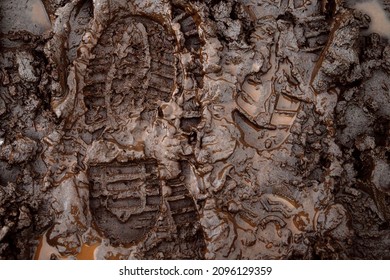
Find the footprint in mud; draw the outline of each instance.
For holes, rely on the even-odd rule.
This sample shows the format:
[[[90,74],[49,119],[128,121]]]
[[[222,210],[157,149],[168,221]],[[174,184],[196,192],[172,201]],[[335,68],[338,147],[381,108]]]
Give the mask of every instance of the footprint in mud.
[[[149,258],[156,257],[156,253],[172,254],[173,248],[179,245],[171,240],[172,233],[188,245],[181,253],[197,259],[201,256],[203,237],[198,228],[198,213],[185,178],[190,169],[180,162],[184,154],[190,153],[190,147],[183,151],[182,144],[188,141],[188,132],[184,133],[180,126],[183,111],[176,102],[182,103],[176,95],[181,87],[180,82],[183,74],[173,32],[152,17],[140,16],[141,12],[129,11],[112,17],[103,10],[94,10],[94,16],[83,35],[67,77],[68,85],[53,104],[58,115],[64,119],[66,127],[62,141],[68,141],[67,147],[75,147],[73,151],[69,150],[65,161],[77,160],[75,168],[86,174],[89,196],[65,196],[60,199],[61,191],[55,196],[58,202],[55,206],[57,214],[56,229],[60,229],[62,224],[72,223],[62,231],[58,230],[58,239],[51,233],[49,241],[57,240],[57,247],[64,247],[76,235],[81,240],[86,228],[95,228],[95,239],[106,240],[99,245],[100,258],[104,255],[102,251],[114,251],[121,246],[132,248],[140,246],[139,250]],[[69,13],[74,26],[78,16],[84,17],[89,7],[84,5],[77,12]],[[66,166],[70,163],[63,163],[67,176],[78,176]],[[65,190],[61,180],[52,180],[60,184],[56,188]],[[193,41],[198,34],[185,34]],[[72,213],[66,211],[66,205],[72,205]],[[73,212],[82,218],[72,219]],[[74,44],[68,47],[74,53]],[[194,118],[190,111],[189,117]],[[190,17],[183,12],[186,18]]]

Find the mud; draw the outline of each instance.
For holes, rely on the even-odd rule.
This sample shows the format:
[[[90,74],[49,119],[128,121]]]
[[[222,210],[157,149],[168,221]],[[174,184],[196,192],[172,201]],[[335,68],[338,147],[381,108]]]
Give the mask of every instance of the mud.
[[[390,91],[389,1],[360,1],[324,0],[320,1],[288,0],[275,1],[261,0],[128,1],[122,0],[28,0],[24,1],[1,1],[0,9],[0,259],[389,259],[390,213]]]

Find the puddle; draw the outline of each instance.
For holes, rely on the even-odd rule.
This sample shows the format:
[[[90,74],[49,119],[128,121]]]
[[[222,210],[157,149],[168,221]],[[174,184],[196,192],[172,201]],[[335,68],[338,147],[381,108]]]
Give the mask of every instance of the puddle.
[[[46,231],[41,237],[39,240],[39,242],[38,246],[34,255],[34,260],[50,260],[53,255],[60,259],[64,260],[68,259],[65,257],[59,258],[60,255],[58,251],[55,247],[50,246],[47,241],[46,235]],[[80,253],[78,253],[75,257],[75,259],[80,260],[92,260],[96,259],[95,256],[95,252],[96,248],[101,244],[99,243],[94,243],[90,245],[83,244],[81,247]]]
[[[36,260],[50,260],[52,255],[58,255],[58,251],[47,243],[46,232],[41,236],[40,240],[39,238],[39,243],[35,253],[34,258]]]
[[[47,13],[44,6],[40,0],[20,0],[18,1],[0,1],[0,26],[3,33],[7,33],[13,31],[25,30],[37,35],[40,35],[47,31],[51,28],[51,24]]]
[[[96,243],[90,246],[83,244],[81,248],[81,252],[75,257],[79,260],[91,260],[95,259],[95,254],[94,254],[96,249],[99,245],[100,244]]]

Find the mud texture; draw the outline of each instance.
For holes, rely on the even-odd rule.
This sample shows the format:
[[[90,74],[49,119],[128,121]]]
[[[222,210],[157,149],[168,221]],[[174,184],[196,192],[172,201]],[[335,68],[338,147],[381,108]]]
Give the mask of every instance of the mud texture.
[[[390,259],[390,1],[296,0],[170,0],[30,0],[0,1],[0,259]]]

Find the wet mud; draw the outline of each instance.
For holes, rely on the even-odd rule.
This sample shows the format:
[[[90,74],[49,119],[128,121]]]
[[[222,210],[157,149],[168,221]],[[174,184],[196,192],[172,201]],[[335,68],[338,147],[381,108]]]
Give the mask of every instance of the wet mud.
[[[298,0],[199,0],[189,1],[63,0],[0,1],[0,259],[367,259],[389,259],[390,215],[390,50],[389,39],[390,1]]]

